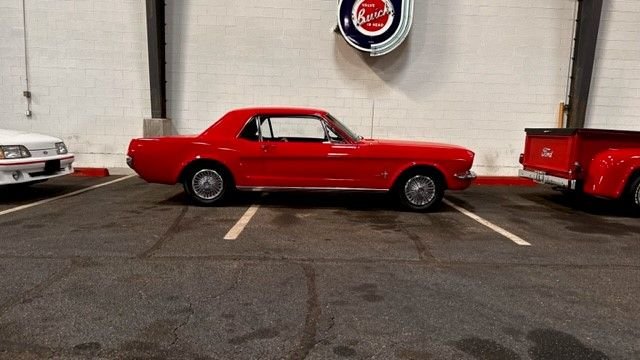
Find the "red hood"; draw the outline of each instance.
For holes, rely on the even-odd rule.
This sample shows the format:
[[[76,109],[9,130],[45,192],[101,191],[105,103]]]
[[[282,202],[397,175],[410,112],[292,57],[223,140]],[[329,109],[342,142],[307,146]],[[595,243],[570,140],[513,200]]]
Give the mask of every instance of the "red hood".
[[[382,157],[399,158],[412,158],[416,160],[443,161],[447,161],[454,160],[472,163],[475,156],[473,152],[463,147],[454,145],[430,142],[410,141],[386,140],[362,140],[363,143],[371,147],[371,151]]]
[[[416,141],[390,140],[366,139],[365,142],[373,144],[390,146],[399,147],[409,147],[438,149],[449,150],[456,150],[471,151],[461,146],[440,143],[430,142]]]

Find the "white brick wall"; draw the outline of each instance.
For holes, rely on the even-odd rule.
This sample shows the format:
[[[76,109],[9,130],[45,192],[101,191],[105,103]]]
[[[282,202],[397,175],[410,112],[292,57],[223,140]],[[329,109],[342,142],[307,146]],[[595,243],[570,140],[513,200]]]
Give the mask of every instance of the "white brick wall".
[[[640,0],[615,0],[604,2],[603,13],[600,30],[587,117],[587,127],[598,128],[640,130]]]
[[[482,174],[515,175],[519,156],[523,146],[524,127],[555,125],[557,104],[564,100],[569,61],[574,0],[417,0],[414,26],[405,46],[383,58],[367,58],[348,46],[340,36],[330,31],[336,20],[336,0],[293,1],[289,0],[249,1],[192,0],[168,2],[169,111],[180,133],[197,133],[231,107],[266,104],[316,106],[326,108],[363,135],[385,138],[420,139],[442,141],[465,145],[477,152],[476,170]],[[375,116],[371,130],[372,107],[375,100]]]
[[[144,2],[140,0],[115,1],[69,0],[26,0],[30,82],[33,99],[31,119],[25,116],[26,99],[21,96],[25,88],[22,15],[22,2],[15,0],[0,0],[0,127],[52,134],[63,138],[77,155],[77,166],[125,167],[123,155],[131,138],[142,134],[142,118],[150,113],[149,100]]]
[[[402,47],[384,58],[369,58],[358,53],[330,30],[335,24],[337,0],[191,0],[185,1],[167,0],[169,111],[178,133],[198,133],[230,108],[251,105],[297,105],[325,107],[364,136],[432,140],[463,144],[477,152],[476,171],[488,175],[514,175],[523,143],[524,127],[555,126],[557,104],[565,98],[575,0],[416,0],[416,17],[411,35]],[[123,155],[130,138],[141,135],[142,119],[150,115],[149,103],[144,0],[97,1],[89,0],[27,0],[27,14],[33,117],[25,118],[23,41],[21,0],[0,0],[0,127],[45,132],[63,137],[78,155],[79,166],[123,166]],[[589,126],[639,129],[638,114],[640,103],[640,2],[633,0],[613,0],[605,2],[588,122]],[[375,101],[375,115],[372,123],[372,108]]]

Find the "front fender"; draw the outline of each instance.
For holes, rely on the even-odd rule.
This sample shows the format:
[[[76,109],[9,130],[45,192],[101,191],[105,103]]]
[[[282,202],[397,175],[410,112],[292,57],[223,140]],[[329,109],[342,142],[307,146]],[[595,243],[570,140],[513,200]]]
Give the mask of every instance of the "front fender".
[[[623,194],[630,178],[633,173],[640,169],[640,148],[638,149],[609,149],[599,153],[594,157],[589,166],[584,182],[583,189],[585,193],[596,196],[614,199],[620,198]]]
[[[393,186],[402,174],[411,169],[422,167],[429,167],[435,169],[442,174],[444,179],[446,188],[450,190],[461,190],[465,189],[471,185],[472,180],[468,179],[465,180],[456,178],[453,174],[462,173],[469,170],[472,167],[465,161],[450,161],[448,162],[412,162],[406,163],[396,169],[395,173],[391,176],[392,181],[389,187]]]

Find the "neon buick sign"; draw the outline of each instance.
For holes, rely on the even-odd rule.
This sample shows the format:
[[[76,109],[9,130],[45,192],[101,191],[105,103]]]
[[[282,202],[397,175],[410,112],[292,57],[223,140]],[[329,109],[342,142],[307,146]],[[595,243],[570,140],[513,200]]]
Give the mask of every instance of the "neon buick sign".
[[[339,0],[339,8],[338,21],[340,31],[347,42],[356,49],[369,53],[373,56],[385,55],[397,48],[408,36],[412,24],[414,4],[414,0]]]

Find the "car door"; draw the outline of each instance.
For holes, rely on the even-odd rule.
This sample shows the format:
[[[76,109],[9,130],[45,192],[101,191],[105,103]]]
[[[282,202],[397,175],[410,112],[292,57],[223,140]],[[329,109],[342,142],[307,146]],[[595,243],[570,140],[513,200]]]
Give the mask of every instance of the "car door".
[[[263,154],[263,164],[265,171],[265,186],[301,188],[324,188],[349,187],[353,185],[353,181],[345,170],[348,158],[352,157],[356,145],[340,144],[331,141],[327,134],[323,120],[314,116],[287,116],[269,115],[262,117],[260,129]]]

